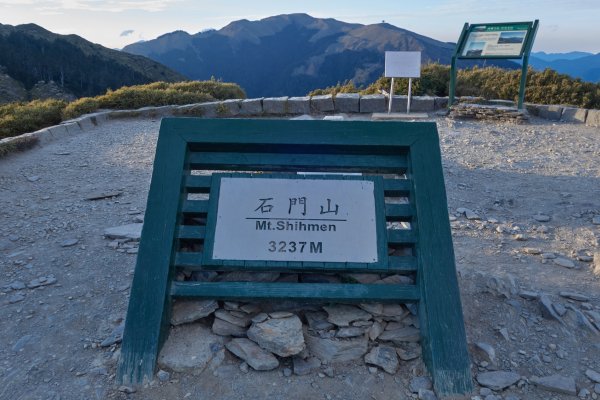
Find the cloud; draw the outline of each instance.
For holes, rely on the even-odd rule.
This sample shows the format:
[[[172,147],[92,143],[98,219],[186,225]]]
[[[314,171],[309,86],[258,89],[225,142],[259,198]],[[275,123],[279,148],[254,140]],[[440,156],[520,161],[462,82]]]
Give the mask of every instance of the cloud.
[[[120,36],[121,37],[125,37],[130,35],[135,32],[134,31],[134,30],[129,29],[131,30],[126,30],[121,33]]]
[[[52,11],[59,12],[59,10],[76,10],[98,12],[98,11],[109,12],[138,11],[156,12],[164,10],[174,3],[182,0],[126,0],[122,1],[116,0],[44,0],[40,1],[32,0],[0,0],[0,6],[30,5],[40,11]]]

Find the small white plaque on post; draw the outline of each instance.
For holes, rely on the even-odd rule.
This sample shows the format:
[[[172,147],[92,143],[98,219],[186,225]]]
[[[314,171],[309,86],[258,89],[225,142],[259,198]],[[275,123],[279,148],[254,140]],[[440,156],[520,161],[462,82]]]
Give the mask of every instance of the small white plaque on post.
[[[419,78],[421,69],[421,51],[385,51],[385,77],[398,78]]]
[[[378,259],[374,182],[370,180],[280,179],[222,177],[220,183],[219,194],[212,255],[212,259],[227,260],[299,261],[377,263]]]

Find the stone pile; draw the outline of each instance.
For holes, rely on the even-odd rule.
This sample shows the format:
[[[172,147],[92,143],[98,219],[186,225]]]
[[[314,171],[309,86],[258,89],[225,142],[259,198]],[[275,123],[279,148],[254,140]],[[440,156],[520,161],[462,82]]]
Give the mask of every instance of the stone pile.
[[[451,107],[449,114],[449,118],[460,119],[473,119],[499,122],[520,124],[525,123],[528,119],[527,115],[523,112],[513,107],[490,105],[486,105],[466,103],[459,103]]]
[[[363,362],[375,370],[380,369],[390,374],[396,373],[401,363],[419,359],[421,351],[419,344],[419,321],[413,305],[370,303],[351,305],[339,304],[325,305],[289,303],[281,305],[262,303],[218,302],[214,300],[181,300],[174,302],[171,322],[173,329],[159,357],[159,367],[168,370],[197,373],[227,358],[239,359],[241,371],[247,372],[249,367],[256,371],[271,370],[283,366],[285,374],[305,375],[316,371],[332,377],[335,363]]]

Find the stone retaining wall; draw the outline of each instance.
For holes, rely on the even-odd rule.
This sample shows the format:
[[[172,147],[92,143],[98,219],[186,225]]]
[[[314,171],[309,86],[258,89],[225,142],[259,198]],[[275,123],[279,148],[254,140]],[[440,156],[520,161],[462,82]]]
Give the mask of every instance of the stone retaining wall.
[[[40,146],[59,138],[75,134],[108,120],[123,118],[159,118],[167,116],[189,116],[209,118],[254,117],[269,117],[315,114],[319,115],[341,113],[355,114],[380,113],[387,112],[388,106],[387,97],[381,94],[371,95],[361,95],[357,93],[343,93],[336,96],[328,95],[297,97],[281,97],[246,99],[237,99],[177,106],[147,107],[135,110],[102,111],[64,122],[59,125],[18,136],[0,140],[0,146],[20,138],[38,138]],[[555,105],[526,104],[526,110],[531,115],[550,120],[584,124],[595,127],[600,127],[600,110],[586,109]],[[448,97],[413,96],[411,100],[411,111],[426,113],[447,110]],[[483,103],[488,106],[511,107],[514,103],[504,100],[485,100],[480,98],[464,97],[458,100],[465,103]],[[392,104],[392,112],[402,112],[406,110],[407,96],[394,96]],[[513,112],[519,112],[512,108]]]

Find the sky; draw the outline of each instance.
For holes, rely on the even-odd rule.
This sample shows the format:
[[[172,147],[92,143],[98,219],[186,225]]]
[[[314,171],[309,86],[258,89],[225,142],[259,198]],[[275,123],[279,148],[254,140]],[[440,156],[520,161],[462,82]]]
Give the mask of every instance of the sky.
[[[194,0],[0,0],[0,23],[12,25],[35,23],[53,32],[61,34],[76,34],[90,41],[112,48],[121,48],[136,41],[153,39],[163,34],[177,30],[183,30],[192,34],[208,29],[218,29],[233,21],[241,19],[256,20],[279,14],[306,13],[314,17],[333,18],[347,22],[367,24],[384,22],[442,41],[456,42],[464,23],[515,22],[541,20],[533,51],[557,52],[582,51],[600,53],[600,0],[423,0],[413,1],[391,0],[309,0],[297,1],[275,0],[220,0],[216,1]]]

